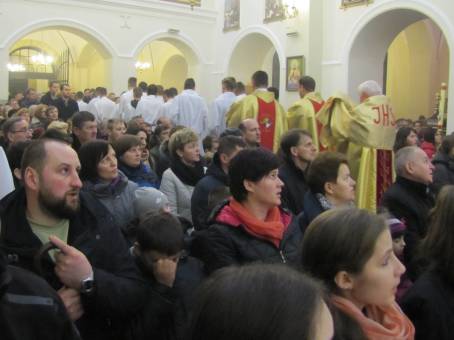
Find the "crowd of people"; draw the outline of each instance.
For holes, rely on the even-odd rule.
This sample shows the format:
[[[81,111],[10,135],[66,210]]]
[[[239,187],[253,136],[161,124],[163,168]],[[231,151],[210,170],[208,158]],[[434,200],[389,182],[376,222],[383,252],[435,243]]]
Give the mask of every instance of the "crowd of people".
[[[268,87],[268,75],[259,70],[251,76],[252,93],[246,94],[244,84],[229,76],[221,81],[222,94],[209,105],[196,91],[195,79],[186,79],[183,91],[128,79],[128,89],[118,97],[101,87],[73,93],[69,85],[51,81],[48,92],[40,96],[34,88],[16,94],[0,108],[1,144],[0,166],[3,179],[11,177],[9,190],[4,179],[0,204],[0,326],[2,339],[246,339],[450,339],[450,328],[454,318],[454,233],[452,229],[454,197],[454,135],[445,136],[442,128],[431,126],[431,119],[396,119],[391,103],[374,80],[359,84],[360,103],[356,105],[346,95],[336,94],[325,101],[316,91],[316,81],[307,75],[299,78],[299,99],[286,111],[278,101],[278,93]]]

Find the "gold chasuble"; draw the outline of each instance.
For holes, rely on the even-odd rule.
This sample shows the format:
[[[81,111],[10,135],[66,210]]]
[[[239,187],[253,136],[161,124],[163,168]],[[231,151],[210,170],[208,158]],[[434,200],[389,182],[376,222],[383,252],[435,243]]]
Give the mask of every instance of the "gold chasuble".
[[[313,143],[317,148],[318,151],[323,150],[323,146],[319,142],[319,136],[322,125],[316,120],[316,115],[323,106],[324,102],[320,95],[314,92],[308,93],[302,98],[293,104],[288,110],[287,116],[289,129],[297,128],[304,129],[310,132],[312,136]]]
[[[392,148],[394,143],[396,131],[395,119],[389,99],[383,95],[370,97],[354,108],[350,100],[342,95],[333,95],[326,103],[317,115],[317,118],[323,126],[320,137],[321,142],[325,147],[347,154],[352,176],[356,181],[356,194],[357,206],[375,212],[383,194],[393,182],[393,155]]]
[[[237,128],[242,121],[249,118],[258,120],[258,122],[261,134],[261,145],[275,152],[279,149],[280,138],[287,130],[287,122],[286,113],[282,107],[274,98],[274,93],[266,91],[257,90],[247,96],[239,102],[233,103],[226,115],[226,122],[228,127]]]

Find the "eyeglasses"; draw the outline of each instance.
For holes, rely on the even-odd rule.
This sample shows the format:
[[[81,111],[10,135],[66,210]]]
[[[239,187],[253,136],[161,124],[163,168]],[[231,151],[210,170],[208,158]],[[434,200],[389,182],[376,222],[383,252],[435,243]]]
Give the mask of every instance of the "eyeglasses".
[[[30,128],[27,129],[25,128],[23,129],[17,130],[13,130],[10,132],[15,133],[26,133],[30,131],[31,132],[34,130]]]

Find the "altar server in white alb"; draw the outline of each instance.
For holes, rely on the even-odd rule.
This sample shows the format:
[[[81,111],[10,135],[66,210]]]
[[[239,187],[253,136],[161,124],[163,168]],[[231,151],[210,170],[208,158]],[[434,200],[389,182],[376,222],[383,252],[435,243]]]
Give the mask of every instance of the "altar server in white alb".
[[[146,123],[150,125],[153,125],[159,117],[159,113],[161,108],[163,104],[162,100],[157,96],[158,88],[155,84],[150,84],[147,89],[147,96],[142,98],[139,102],[136,109],[136,113],[141,115]]]
[[[95,117],[98,123],[104,123],[111,119],[118,119],[120,118],[119,114],[118,109],[115,103],[107,97],[107,89],[99,86],[96,90],[98,97],[96,100],[94,98],[89,104],[88,109]]]
[[[178,93],[176,88],[172,87],[170,88],[165,90],[164,93],[163,98],[165,103],[162,105],[160,110],[159,117],[165,117],[169,119],[174,123],[175,123],[176,116],[178,111],[178,107],[177,103],[175,99]]]
[[[207,117],[208,119],[208,109],[205,101],[195,90],[195,81],[191,78],[185,79],[184,89],[181,94],[175,97],[178,105],[178,110],[175,122],[178,125],[182,125],[190,128],[196,132],[201,142],[207,134],[208,124]]]
[[[222,94],[217,97],[211,105],[208,119],[209,123],[209,127],[210,133],[219,136],[226,128],[226,120],[225,115],[236,98],[234,91],[235,87],[235,78],[231,77],[227,77],[222,80]]]
[[[128,90],[125,92],[121,94],[120,99],[119,108],[119,112],[121,113],[125,112],[126,109],[128,104],[129,103],[134,99],[133,96],[133,89],[137,87],[137,78],[135,77],[130,77],[128,80]]]

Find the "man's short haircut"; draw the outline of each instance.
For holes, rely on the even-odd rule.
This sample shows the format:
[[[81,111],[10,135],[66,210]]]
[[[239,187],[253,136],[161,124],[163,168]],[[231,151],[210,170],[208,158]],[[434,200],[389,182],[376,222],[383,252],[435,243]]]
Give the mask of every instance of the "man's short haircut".
[[[252,76],[252,79],[255,87],[268,87],[268,76],[266,72],[264,71],[258,70],[260,71],[256,71]]]
[[[320,193],[321,194],[325,194],[325,183],[330,182],[336,183],[340,166],[344,164],[348,166],[348,162],[346,156],[340,153],[336,152],[324,152],[319,154],[318,154],[312,162],[309,168],[307,177],[307,181],[310,191],[314,194]]]
[[[236,82],[236,89],[241,92],[245,92],[245,87],[244,83],[240,82]]]
[[[165,96],[169,98],[174,98],[175,96],[174,90],[173,92],[171,89],[166,89],[164,92]]]
[[[60,86],[60,83],[58,81],[54,80],[50,80],[48,84],[49,88],[53,86],[55,84],[59,84]]]
[[[63,83],[61,84],[60,85],[60,90],[63,91],[63,90],[66,86],[69,87],[71,86],[67,83]]]
[[[143,81],[139,83],[138,87],[142,89],[143,92],[147,92],[147,90],[148,84],[145,82]]]
[[[156,85],[154,84],[150,84],[147,89],[147,94],[150,95],[157,95],[158,89]]]
[[[20,169],[21,167],[21,161],[25,150],[32,142],[31,140],[27,140],[23,141],[20,141],[12,145],[6,150],[6,154],[9,166],[12,172],[16,169]]]
[[[117,139],[116,141],[112,143],[112,145],[115,151],[117,158],[121,157],[121,156],[131,148],[137,146],[141,146],[141,142],[139,137],[133,135],[127,134],[125,134]]]
[[[226,90],[233,91],[236,85],[234,79],[235,78],[229,77],[222,79],[222,85]]]
[[[229,135],[231,136],[225,136],[219,139],[218,155],[219,154],[225,154],[229,156],[238,148],[246,148],[246,144],[243,138],[235,136]]]
[[[296,147],[300,142],[302,137],[305,136],[312,139],[311,135],[307,130],[301,129],[292,129],[288,131],[281,137],[279,153],[280,157],[287,161],[292,162],[293,158],[292,159],[291,148]]]
[[[406,172],[406,166],[409,161],[413,160],[413,158],[417,151],[420,150],[417,146],[407,146],[398,150],[395,156],[395,167],[396,175],[401,176],[405,174]]]
[[[238,128],[227,128],[220,134],[220,138],[222,138],[226,136],[231,136],[242,137],[243,135],[240,129]]]
[[[362,83],[358,86],[358,91],[360,94],[364,93],[369,96],[373,96],[380,95],[382,94],[382,90],[381,86],[375,81],[373,80],[369,80]]]
[[[124,120],[120,119],[109,119],[107,123],[107,129],[111,131],[112,131],[115,125],[119,124],[123,124],[125,127],[126,129],[126,124]]]
[[[128,80],[128,86],[131,87],[136,87],[137,85],[137,78],[135,77],[130,77]]]
[[[79,91],[77,92],[76,92],[75,96],[76,100],[81,100],[84,96],[83,92]]]
[[[143,92],[142,88],[138,87],[135,87],[133,90],[133,97],[135,98],[139,98],[140,100],[141,96],[142,98]]]
[[[315,90],[316,86],[316,82],[315,81],[312,77],[308,76],[304,76],[299,79],[299,85],[303,87],[306,90],[311,92]]]
[[[35,92],[37,91],[33,88],[27,88],[24,94],[26,96],[28,96],[31,92]]]
[[[208,135],[203,139],[202,144],[204,151],[207,152],[212,150],[213,144],[216,141],[218,141],[218,139],[216,136]]]
[[[13,131],[16,124],[19,122],[23,121],[23,118],[21,117],[13,117],[8,119],[3,123],[2,127],[3,133],[4,138],[7,139],[7,135],[8,133]]]
[[[40,177],[45,164],[46,164],[47,158],[46,144],[50,142],[61,143],[68,146],[65,142],[57,140],[53,140],[45,139],[40,138],[32,141],[28,147],[26,148],[22,157],[21,166],[21,175],[24,180],[25,174],[26,169],[30,167],[36,171]]]
[[[171,214],[166,212],[162,212],[157,214],[147,214],[141,221],[137,230],[137,237],[136,241],[139,245],[141,251],[155,251],[170,256],[177,254],[184,248],[184,235],[182,226],[179,220]]]
[[[79,128],[79,129],[83,128],[84,123],[87,122],[91,122],[95,121],[95,116],[91,113],[87,111],[79,111],[81,112],[76,112],[72,117],[72,124],[73,128]]]
[[[229,165],[229,170],[230,188],[232,195],[237,201],[241,202],[247,199],[248,192],[244,186],[244,181],[247,180],[254,182],[258,182],[272,171],[278,168],[280,164],[279,160],[275,154],[263,148],[258,148],[256,149],[245,149],[239,152],[231,161]]]
[[[189,78],[185,80],[184,85],[184,89],[192,89],[192,91],[195,87],[195,82],[193,78]]]

